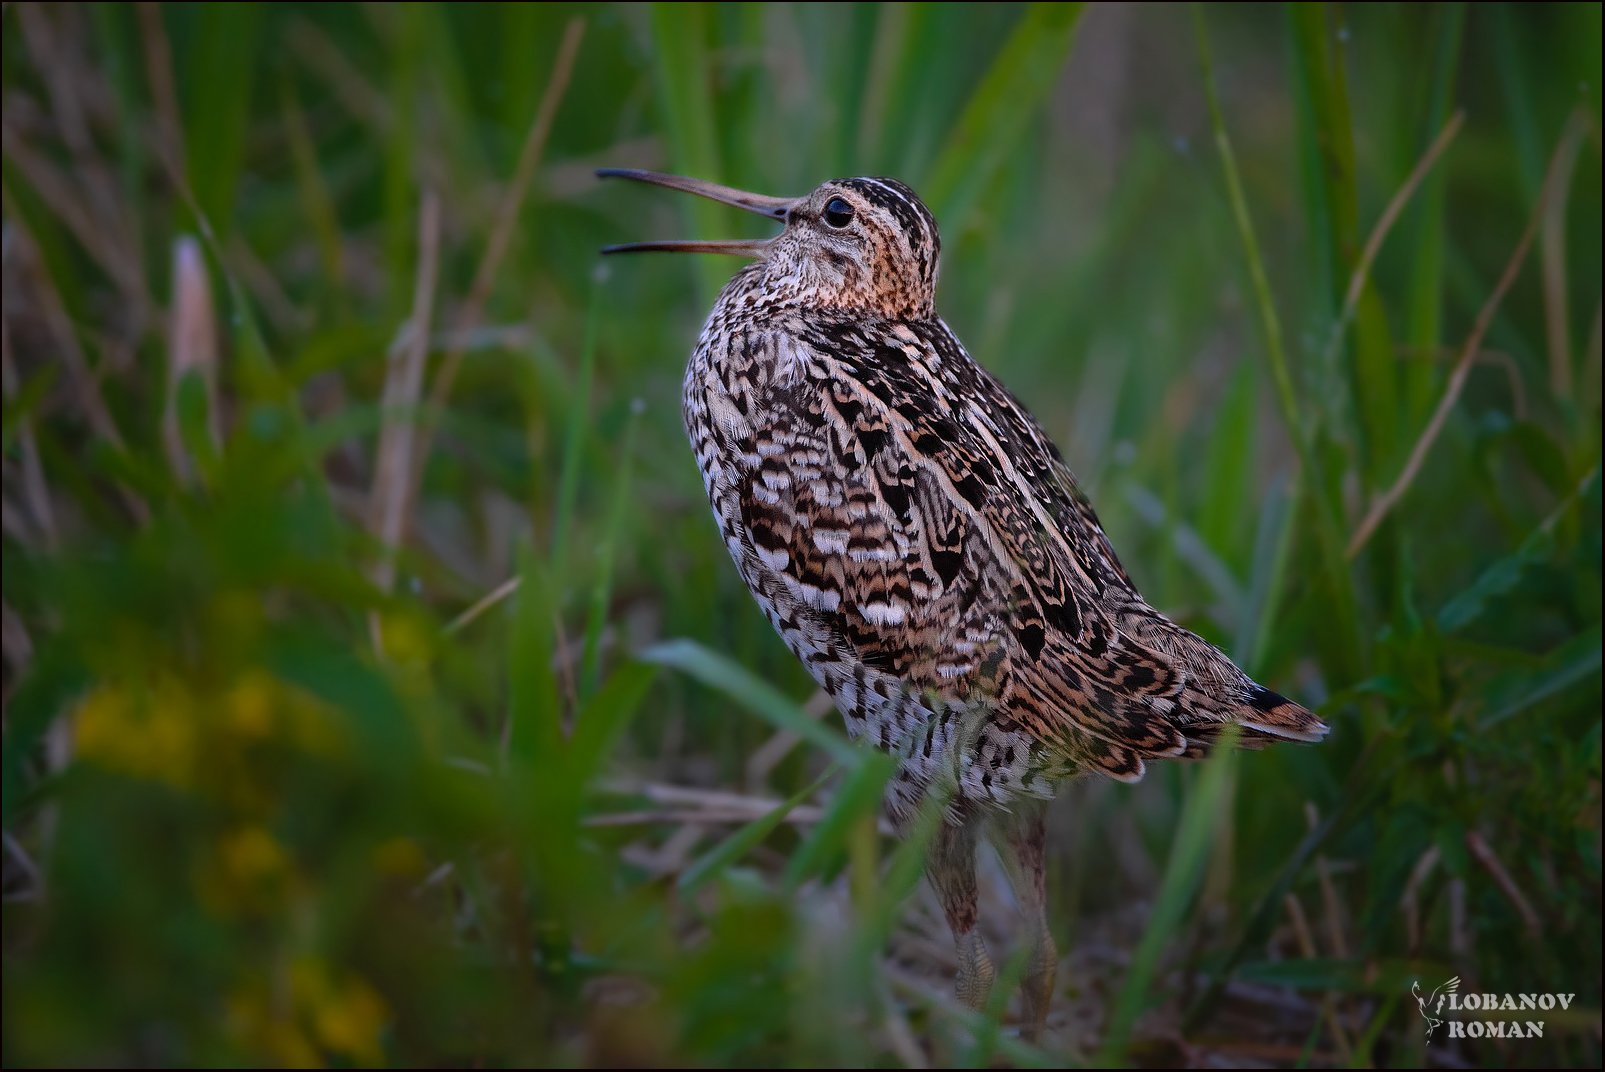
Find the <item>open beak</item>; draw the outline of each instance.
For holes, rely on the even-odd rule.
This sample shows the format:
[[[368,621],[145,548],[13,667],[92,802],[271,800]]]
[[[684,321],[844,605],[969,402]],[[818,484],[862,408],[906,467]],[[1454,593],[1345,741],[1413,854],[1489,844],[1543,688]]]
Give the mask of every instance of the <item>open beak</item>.
[[[800,200],[757,195],[702,180],[636,169],[602,168],[595,173],[601,178],[620,178],[653,184],[693,194],[736,207],[784,223],[790,211]],[[715,253],[760,256],[772,240],[768,239],[719,241],[653,241],[610,245],[600,250],[604,254],[652,251]]]

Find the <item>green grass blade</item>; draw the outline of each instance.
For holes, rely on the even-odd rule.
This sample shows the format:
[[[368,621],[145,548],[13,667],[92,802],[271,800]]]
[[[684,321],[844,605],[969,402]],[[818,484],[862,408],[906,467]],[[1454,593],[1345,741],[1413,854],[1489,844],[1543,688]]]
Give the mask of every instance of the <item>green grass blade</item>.
[[[609,751],[639,710],[657,673],[657,667],[642,663],[629,663],[614,671],[586,702],[575,720],[568,748],[568,774],[576,785],[583,785],[596,775]]]
[[[764,840],[799,806],[811,797],[841,769],[833,765],[816,780],[763,815],[737,829],[681,872],[676,884],[682,896],[690,896],[722,871],[734,864]]]
[[[32,788],[27,772],[45,735],[56,720],[65,716],[70,704],[87,690],[93,680],[90,671],[69,654],[65,646],[53,645],[41,651],[8,700],[0,762],[0,819],[9,831],[26,801]]]
[[[283,81],[281,113],[303,212],[315,241],[326,282],[327,308],[342,310],[346,291],[343,241],[336,205],[317,155],[317,148],[312,137],[293,81],[287,78]]]
[[[187,81],[185,148],[189,179],[197,201],[221,236],[235,231],[235,199],[245,160],[245,138],[249,125],[257,61],[267,53],[261,46],[263,20],[268,9],[252,4],[208,4],[185,13],[196,21],[193,29],[204,46],[194,49]]]
[[[599,273],[592,283],[574,388],[568,403],[568,421],[564,436],[560,474],[553,519],[551,560],[555,568],[566,572],[568,565],[567,559],[574,513],[583,472],[583,463],[591,421],[591,399],[598,334],[603,306],[603,276]]]
[[[1037,108],[1052,89],[1065,62],[1085,4],[1031,4],[971,96],[923,186],[925,197],[950,234],[956,235],[988,184],[1025,134]]]
[[[882,4],[874,6],[876,21],[864,92],[856,99],[861,101],[857,123],[856,154],[846,170],[879,173],[894,170],[897,159],[889,144],[892,134],[887,128],[887,119],[896,73],[903,68],[908,55],[912,24],[923,17],[926,8],[915,4]]]
[[[1531,74],[1518,43],[1522,36],[1519,18],[1509,7],[1487,8],[1487,17],[1494,21],[1497,31],[1491,35],[1494,54],[1494,65],[1505,100],[1507,128],[1514,151],[1513,157],[1526,203],[1536,202],[1544,177],[1547,137],[1539,127]]]
[[[1197,1031],[1217,1005],[1226,986],[1249,951],[1264,942],[1276,919],[1283,911],[1283,900],[1298,875],[1323,845],[1337,833],[1377,804],[1379,797],[1386,791],[1392,771],[1378,769],[1379,743],[1374,741],[1356,759],[1338,797],[1339,804],[1325,815],[1315,827],[1307,833],[1279,870],[1276,878],[1261,896],[1248,916],[1248,921],[1208,985],[1187,1010],[1183,1018],[1182,1031],[1187,1034]]]
[[[875,753],[857,747],[841,735],[807,714],[800,706],[744,667],[688,639],[677,639],[660,644],[640,653],[643,660],[674,668],[729,696],[776,728],[790,731],[850,768],[855,768]]]
[[[385,97],[391,106],[390,121],[373,134],[382,140],[381,194],[387,319],[397,323],[405,318],[412,305],[416,205],[419,199],[417,166],[420,158],[419,135],[423,132],[422,114],[427,93],[426,62],[426,12],[422,5],[405,5],[386,11],[391,21],[386,35],[389,48]]]
[[[1252,468],[1259,454],[1257,447],[1258,433],[1255,417],[1258,406],[1258,383],[1252,363],[1242,362],[1232,374],[1218,407],[1212,433],[1205,446],[1205,479],[1196,530],[1206,545],[1241,576],[1247,564],[1246,523],[1255,514]]]
[[[1404,339],[1415,353],[1432,354],[1443,344],[1442,303],[1445,245],[1445,219],[1448,176],[1442,167],[1426,177],[1418,194],[1409,238],[1413,253],[1405,318]],[[1465,13],[1465,4],[1445,4],[1431,9],[1435,27],[1429,91],[1419,140],[1429,139],[1446,123],[1455,106],[1454,89],[1459,68]],[[1420,427],[1430,414],[1438,393],[1434,362],[1419,360],[1405,364],[1405,420],[1408,427]]]
[[[717,124],[719,109],[709,81],[715,69],[708,48],[709,7],[700,3],[677,4],[653,3],[650,15],[653,68],[667,133],[671,167],[681,174],[721,181],[724,177],[718,147]],[[706,237],[724,234],[733,212],[702,198],[683,198],[683,205],[692,222],[691,234]],[[700,284],[699,305],[710,305],[730,273],[725,257],[697,257],[695,269]]]
[[[599,545],[596,578],[591,586],[590,601],[582,652],[580,679],[582,695],[593,691],[599,670],[601,636],[606,620],[617,553],[625,538],[625,520],[632,497],[632,468],[640,421],[640,407],[636,404],[628,417],[616,471],[613,498]]]
[[[893,759],[886,754],[864,750],[859,753],[860,763],[848,772],[820,820],[791,857],[784,872],[784,884],[793,891],[805,880],[811,877],[831,878],[848,853],[848,842],[858,824],[867,823],[874,829],[886,783],[896,769]]]
[[[1583,504],[1598,489],[1601,471],[1596,467],[1578,486],[1513,552],[1496,560],[1484,569],[1473,582],[1446,602],[1437,614],[1437,626],[1446,633],[1458,632],[1474,623],[1500,597],[1517,589],[1532,568],[1538,567],[1553,557],[1556,527],[1572,512],[1573,507]]]
[[[9,454],[12,450],[17,438],[32,422],[35,411],[51,389],[55,387],[58,376],[58,366],[48,365],[35,370],[11,395],[12,388],[9,384],[3,408],[3,416],[0,420],[0,451]]]
[[[1345,277],[1342,250],[1344,238],[1355,230],[1355,206],[1353,198],[1353,149],[1346,122],[1347,110],[1338,80],[1341,70],[1332,64],[1328,4],[1321,3],[1289,5],[1286,9],[1292,41],[1293,87],[1298,119],[1298,156],[1303,189],[1304,213],[1310,232],[1313,291],[1322,321],[1335,319]]]
[[[1182,817],[1149,922],[1115,1003],[1097,1064],[1107,1068],[1123,1063],[1133,1027],[1147,1004],[1149,991],[1165,951],[1172,946],[1203,875],[1208,852],[1214,844],[1217,829],[1228,818],[1227,800],[1237,756],[1232,747],[1236,735],[1228,733],[1199,773],[1199,777],[1182,810]]]
[[[1232,212],[1243,248],[1277,397],[1289,437],[1295,447],[1306,474],[1305,486],[1311,490],[1316,514],[1320,556],[1332,605],[1334,628],[1338,640],[1339,674],[1345,678],[1357,677],[1363,658],[1360,644],[1358,611],[1354,588],[1345,562],[1339,520],[1340,514],[1313,445],[1296,394],[1284,346],[1281,325],[1220,104],[1214,77],[1206,23],[1200,6],[1194,5],[1194,19],[1211,122]]]
[[[1536,668],[1509,675],[1490,684],[1488,697],[1493,709],[1478,719],[1478,731],[1484,732],[1591,678],[1598,697],[1602,661],[1601,630],[1598,625],[1562,644],[1543,658]]]
[[[509,677],[509,724],[507,732],[507,752],[514,763],[531,768],[559,764],[562,750],[561,704],[552,664],[556,650],[553,632],[553,616],[557,610],[551,598],[550,580],[541,562],[526,545],[519,549],[519,587],[507,660]]]
[[[1254,677],[1263,672],[1267,647],[1281,605],[1296,529],[1296,514],[1292,506],[1299,496],[1297,475],[1285,485],[1273,486],[1265,496],[1259,512],[1260,521],[1254,542],[1253,563],[1242,616],[1238,623],[1231,652],[1235,660]]]
[[[1284,347],[1282,329],[1257,239],[1216,91],[1206,27],[1201,9],[1194,5],[1195,21],[1212,124],[1232,212],[1243,247],[1267,351],[1268,360],[1276,395],[1289,436],[1304,457],[1311,451]]]
[[[1300,170],[1305,180],[1305,213],[1316,248],[1314,292],[1318,317],[1323,324],[1335,322],[1359,254],[1358,195],[1353,131],[1344,64],[1347,48],[1339,39],[1333,11],[1325,4],[1299,4],[1288,7],[1291,29]],[[1352,415],[1366,461],[1367,487],[1379,482],[1392,467],[1401,433],[1397,383],[1397,364],[1381,303],[1374,287],[1368,282],[1353,312],[1353,360],[1346,372],[1353,385]],[[1334,386],[1345,378],[1338,369],[1319,368],[1314,373]]]

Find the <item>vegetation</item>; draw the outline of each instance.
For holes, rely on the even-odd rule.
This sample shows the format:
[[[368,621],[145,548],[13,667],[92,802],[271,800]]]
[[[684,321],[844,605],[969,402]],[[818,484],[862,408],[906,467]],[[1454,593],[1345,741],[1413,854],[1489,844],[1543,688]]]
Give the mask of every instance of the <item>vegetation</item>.
[[[1011,1064],[1225,1062],[1591,1066],[1601,1061],[1601,6],[1245,6],[47,6],[4,8],[4,1037],[5,1064]],[[1015,1040],[1003,1002],[981,1017],[954,1008],[946,934],[919,881],[921,840],[893,841],[876,824],[885,759],[851,746],[749,599],[713,527],[678,419],[679,377],[699,321],[734,262],[719,258],[597,261],[607,241],[756,234],[749,216],[591,178],[598,165],[659,167],[774,194],[800,192],[833,175],[895,173],[924,194],[944,227],[943,315],[1056,435],[1149,598],[1333,723],[1327,743],[1155,770],[1137,787],[1078,782],[1055,807],[1051,918],[1068,959],[1044,1051]],[[1575,992],[1538,1041],[1426,1039],[1411,990],[1454,977],[1466,992]]]

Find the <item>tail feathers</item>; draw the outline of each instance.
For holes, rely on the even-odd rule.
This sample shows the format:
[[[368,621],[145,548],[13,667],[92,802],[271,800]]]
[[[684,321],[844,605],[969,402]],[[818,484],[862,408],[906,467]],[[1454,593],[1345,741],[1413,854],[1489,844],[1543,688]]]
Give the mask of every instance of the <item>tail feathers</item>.
[[[1329,727],[1309,710],[1273,691],[1256,684],[1247,702],[1227,709],[1224,720],[1196,721],[1182,727],[1188,743],[1182,758],[1196,759],[1205,757],[1218,745],[1230,726],[1238,727],[1237,747],[1255,750],[1280,742],[1319,742],[1327,733]]]
[[[1310,711],[1276,692],[1254,682],[1219,649],[1144,605],[1129,609],[1121,622],[1123,630],[1185,672],[1184,682],[1168,718],[1180,727],[1189,740],[1217,733],[1220,723],[1234,723],[1243,728],[1242,743],[1252,748],[1259,737],[1261,747],[1270,740],[1319,741],[1327,734],[1327,726]]]
[[[1328,734],[1328,726],[1309,710],[1268,688],[1254,684],[1247,705],[1240,707],[1233,720],[1248,730],[1272,737],[1295,741],[1318,742]]]
[[[1027,706],[1064,713],[1062,719],[1049,721],[1048,743],[1073,766],[1125,781],[1135,781],[1143,775],[1147,760],[1161,758],[1202,758],[1230,734],[1238,746],[1257,750],[1278,741],[1317,742],[1327,734],[1327,726],[1307,708],[1253,681],[1223,652],[1143,604],[1129,606],[1119,621],[1122,643],[1119,653],[1101,661],[1077,659],[1074,651],[1064,653],[1052,663],[1063,672],[1024,678]],[[1150,664],[1163,668],[1165,673],[1148,672]]]
[[[1145,760],[1160,758],[1202,759],[1213,751],[1230,734],[1239,748],[1257,750],[1282,742],[1320,742],[1329,728],[1307,708],[1255,683],[1247,700],[1231,704],[1196,705],[1189,708],[1184,701],[1172,707],[1164,719],[1176,732],[1177,744],[1163,749],[1137,746],[1128,741],[1116,742],[1083,723],[1064,728],[1059,739],[1059,748],[1073,766],[1127,782],[1139,781],[1145,772]]]

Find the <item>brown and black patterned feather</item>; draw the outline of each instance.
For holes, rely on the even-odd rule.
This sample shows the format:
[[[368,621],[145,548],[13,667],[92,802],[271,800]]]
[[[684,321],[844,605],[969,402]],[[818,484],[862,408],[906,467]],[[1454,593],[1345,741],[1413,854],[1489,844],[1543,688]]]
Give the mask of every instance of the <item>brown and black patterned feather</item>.
[[[1320,739],[1326,728],[1311,712],[1254,682],[1217,649],[1155,611],[1139,594],[1056,447],[1022,403],[973,360],[933,308],[940,242],[932,216],[905,185],[884,178],[828,182],[807,197],[753,209],[786,220],[786,232],[768,243],[730,244],[760,257],[728,283],[701,333],[684,381],[684,414],[712,506],[735,563],[773,624],[841,709],[851,730],[904,757],[899,808],[912,804],[926,785],[947,773],[959,798],[1006,806],[1013,797],[1050,795],[1058,779],[1084,770],[1135,781],[1149,759],[1200,756],[1234,723],[1244,744]]]

